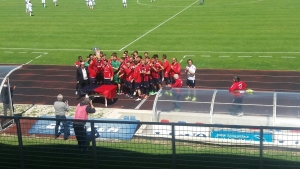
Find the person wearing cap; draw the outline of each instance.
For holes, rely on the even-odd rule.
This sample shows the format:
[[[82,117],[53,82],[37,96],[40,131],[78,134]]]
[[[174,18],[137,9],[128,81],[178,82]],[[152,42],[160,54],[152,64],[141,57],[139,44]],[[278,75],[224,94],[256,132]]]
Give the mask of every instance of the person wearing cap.
[[[84,62],[81,62],[80,65],[79,69],[78,67],[77,70],[76,76],[77,82],[77,86],[78,84],[77,89],[78,93],[75,94],[78,94],[80,97],[81,95],[80,89],[88,84],[89,84],[88,77],[89,76],[88,71],[85,66]]]
[[[59,120],[61,119],[66,119],[65,113],[68,111],[69,111],[69,107],[67,99],[65,102],[63,99],[63,95],[61,94],[60,93],[57,97],[57,101],[54,102],[54,106],[56,119],[55,134],[55,139],[59,137],[60,133],[58,130],[61,121]],[[70,134],[70,130],[68,125],[67,122],[68,121],[62,121],[64,128],[64,141],[65,139],[66,141]]]
[[[231,102],[233,103],[232,108],[229,109],[229,110],[233,115],[242,116],[243,116],[242,104],[243,98],[243,94],[245,93],[246,87],[247,86],[245,82],[241,81],[239,76],[234,76],[233,81],[233,83],[229,89],[229,91],[234,97],[233,101]]]
[[[91,100],[88,98],[84,98],[84,100],[77,105],[76,108],[74,118],[74,120],[78,120],[73,122],[73,126],[75,134],[78,144],[78,146],[81,152],[84,152],[87,148],[88,144],[86,136],[86,130],[85,126],[86,122],[85,120],[88,120],[88,114],[91,113],[95,113],[96,111],[94,105],[92,104],[92,100]]]

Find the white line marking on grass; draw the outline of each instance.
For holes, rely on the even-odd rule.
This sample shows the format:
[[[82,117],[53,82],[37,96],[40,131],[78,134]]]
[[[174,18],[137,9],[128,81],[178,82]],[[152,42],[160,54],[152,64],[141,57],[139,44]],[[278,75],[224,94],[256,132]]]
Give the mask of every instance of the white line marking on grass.
[[[220,56],[218,57],[225,58],[229,58],[231,56]]]
[[[20,53],[28,53],[26,52],[17,52]]]
[[[163,22],[157,26],[153,28],[147,32],[136,39],[123,47],[120,49],[118,50],[120,51],[124,50],[124,49],[137,41],[148,34],[160,27],[160,26],[164,24],[181,13],[192,6],[193,5],[198,2],[198,0],[194,2],[193,3],[186,7],[182,10],[177,13]]]
[[[201,55],[201,57],[211,57],[211,55]]]
[[[25,62],[26,65],[33,61],[34,60],[32,60],[28,61],[26,64]]]
[[[286,59],[291,58],[296,58],[293,56],[281,56],[281,58],[288,58]]]
[[[272,56],[258,56],[261,58],[272,58]]]
[[[180,60],[180,64],[182,62],[184,58],[189,57],[194,57],[196,55],[184,55],[182,59]]]
[[[247,58],[251,58],[253,56],[239,56],[237,57]]]
[[[9,51],[5,51],[5,53],[14,53],[10,51]]]
[[[148,98],[144,99],[139,103],[135,109],[139,109],[145,102],[147,99]]]
[[[35,58],[35,59],[39,58],[43,55],[40,55]]]
[[[47,53],[45,52],[30,52],[33,53]]]

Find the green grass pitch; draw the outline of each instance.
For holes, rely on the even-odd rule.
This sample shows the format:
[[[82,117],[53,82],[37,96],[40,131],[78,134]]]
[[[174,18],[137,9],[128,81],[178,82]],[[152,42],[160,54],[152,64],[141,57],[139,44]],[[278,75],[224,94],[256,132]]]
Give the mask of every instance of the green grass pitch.
[[[85,4],[85,0],[58,0],[58,6],[54,6],[52,0],[46,0],[47,7],[43,8],[40,0],[32,0],[34,17],[31,17],[25,13],[25,2],[21,0],[16,1],[0,0],[1,4],[0,9],[0,51],[1,63],[13,63],[22,64],[30,62],[29,64],[48,64],[73,65],[79,55],[86,56],[90,53],[93,46],[99,46],[108,55],[115,51],[121,56],[122,51],[127,50],[131,51],[138,50],[142,53],[148,51],[152,56],[155,52],[160,55],[164,53],[170,58],[175,57],[185,65],[187,59],[192,58],[197,68],[244,69],[275,70],[299,70],[300,51],[299,47],[300,41],[300,1],[292,0],[279,1],[269,0],[206,0],[204,5],[200,5],[199,0],[157,0],[151,4],[150,0],[127,0],[128,8],[123,8],[121,0],[96,0],[95,10],[90,10]]]

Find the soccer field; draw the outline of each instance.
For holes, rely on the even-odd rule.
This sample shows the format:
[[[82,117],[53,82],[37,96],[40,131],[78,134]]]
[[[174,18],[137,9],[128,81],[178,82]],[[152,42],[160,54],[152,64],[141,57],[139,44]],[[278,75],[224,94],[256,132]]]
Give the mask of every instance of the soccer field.
[[[86,56],[90,53],[93,46],[98,46],[108,55],[117,51],[120,57],[123,50],[138,50],[142,54],[147,50],[151,56],[155,53],[160,55],[164,53],[170,58],[175,57],[184,64],[188,58],[192,58],[198,68],[247,69],[274,70],[300,70],[299,64],[300,58],[300,9],[300,1],[294,0],[277,1],[271,0],[205,0],[205,5],[200,5],[198,0],[157,0],[153,3],[148,0],[127,0],[128,8],[123,8],[122,0],[96,0],[96,5],[92,11],[86,6],[84,0],[58,0],[58,6],[54,6],[51,0],[46,0],[47,7],[43,8],[40,0],[32,0],[34,16],[30,17],[25,11],[25,0],[12,1],[6,0],[0,0],[1,4],[0,9],[0,49],[1,63],[36,64],[50,64],[73,65],[79,55]]]

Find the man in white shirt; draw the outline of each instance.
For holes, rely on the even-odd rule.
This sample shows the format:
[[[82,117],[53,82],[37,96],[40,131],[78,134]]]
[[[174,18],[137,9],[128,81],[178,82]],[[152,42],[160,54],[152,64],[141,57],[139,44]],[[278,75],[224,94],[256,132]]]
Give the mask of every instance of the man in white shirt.
[[[26,13],[30,12],[29,11],[28,6],[29,0],[25,0],[26,9]]]
[[[93,0],[89,0],[88,4],[91,10],[92,8],[93,10]]]
[[[76,76],[78,87],[78,95],[80,96],[83,94],[80,91],[81,88],[87,85],[88,85],[88,71],[85,67],[84,62],[81,62],[80,65],[79,69],[78,67],[77,70]]]
[[[28,5],[28,11],[31,17],[32,15],[32,4],[30,0],[27,5]]]
[[[187,80],[186,85],[187,83],[188,88],[195,88],[195,78],[196,68],[193,64],[193,63],[192,59],[188,59],[187,63],[188,65],[186,67],[185,72],[187,75]],[[187,95],[186,100],[190,100],[191,99],[192,101],[196,101],[195,92],[195,90],[192,91],[194,91],[193,98],[190,96],[190,90],[188,90],[188,97]]]
[[[42,0],[42,5],[45,9],[46,5],[46,2],[45,1],[47,0]]]
[[[127,8],[127,0],[122,0],[123,6],[125,8]]]
[[[54,6],[57,6],[57,0],[53,0]]]

